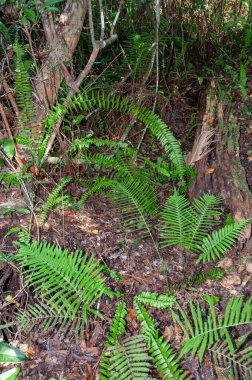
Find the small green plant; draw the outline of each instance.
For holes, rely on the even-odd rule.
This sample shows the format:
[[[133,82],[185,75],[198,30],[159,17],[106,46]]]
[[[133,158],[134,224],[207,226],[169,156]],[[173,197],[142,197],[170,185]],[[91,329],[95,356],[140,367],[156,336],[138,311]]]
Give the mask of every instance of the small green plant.
[[[0,363],[19,363],[24,361],[28,359],[21,350],[18,349],[2,341],[0,341]],[[17,379],[19,373],[20,373],[21,369],[20,367],[16,367],[9,370],[5,371],[0,374],[0,379],[3,380],[13,380]]]
[[[39,243],[35,241],[31,244],[16,242],[20,247],[19,251],[16,256],[21,268],[24,268],[24,273],[27,283],[35,288],[39,293],[39,297],[42,301],[29,309],[18,314],[19,326],[30,329],[37,323],[41,323],[41,315],[43,318],[42,326],[46,329],[51,326],[57,324],[64,328],[72,324],[77,324],[77,329],[88,322],[88,314],[93,314],[103,318],[99,311],[94,309],[95,304],[104,293],[110,296],[117,295],[105,286],[105,279],[101,274],[103,268],[99,261],[95,261],[93,256],[89,256],[78,251],[70,253],[57,247],[47,243]]]
[[[61,205],[66,199],[70,198],[66,195],[62,193],[63,189],[71,180],[71,178],[64,178],[56,187],[50,194],[45,203],[43,206],[41,213],[40,220],[41,225],[43,225],[49,213],[52,208]]]
[[[180,353],[180,358],[190,352],[193,358],[198,352],[199,361],[201,364],[206,351],[209,350],[214,354],[213,357],[214,360],[218,359],[224,368],[228,366],[227,375],[234,380],[240,376],[235,377],[240,371],[246,374],[244,378],[248,379],[252,375],[251,362],[252,345],[247,345],[249,334],[241,335],[237,341],[237,336],[232,334],[234,329],[251,324],[252,307],[250,298],[244,303],[242,295],[236,298],[232,297],[227,303],[223,316],[217,316],[215,310],[214,305],[220,298],[209,296],[204,297],[208,305],[208,310],[202,308],[198,300],[195,307],[191,298],[190,303],[190,313],[191,317],[188,316],[180,305],[176,303],[177,311],[172,308],[172,315],[184,332],[186,339],[182,345],[182,349]]]
[[[198,262],[213,261],[217,260],[229,250],[246,226],[251,220],[249,219],[231,223],[209,234],[209,229],[219,224],[221,212],[221,206],[222,200],[216,196],[207,194],[194,200],[191,206],[185,195],[179,195],[176,190],[173,195],[168,200],[166,205],[161,213],[160,233],[163,247],[178,245],[187,252],[200,253]]]
[[[187,377],[179,367],[179,362],[175,355],[170,343],[166,342],[159,333],[154,321],[149,315],[143,304],[161,309],[167,308],[172,306],[176,298],[173,296],[155,293],[145,292],[135,297],[134,301],[134,305],[137,315],[142,327],[142,334],[133,336],[125,340],[122,339],[126,328],[125,318],[127,313],[126,304],[123,300],[118,306],[111,327],[110,334],[107,338],[108,342],[102,357],[99,371],[101,380],[112,379],[143,380],[147,378],[152,363],[165,380],[172,378],[179,380]]]
[[[17,95],[17,102],[20,109],[20,123],[25,124],[29,123],[33,114],[32,99],[32,88],[30,83],[29,72],[30,61],[25,58],[26,52],[17,40],[13,46],[13,49],[15,53],[15,87]]]

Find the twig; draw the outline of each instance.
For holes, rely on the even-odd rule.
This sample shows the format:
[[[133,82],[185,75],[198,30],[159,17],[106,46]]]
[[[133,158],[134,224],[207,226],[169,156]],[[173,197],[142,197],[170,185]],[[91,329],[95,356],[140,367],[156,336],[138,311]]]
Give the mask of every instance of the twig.
[[[91,0],[88,0],[88,6],[89,22],[90,33],[93,49],[93,51],[96,47],[95,37],[93,21],[92,10],[92,5]]]
[[[102,0],[99,0],[100,14],[101,22],[101,26],[100,41],[103,41],[104,39],[105,27],[104,12],[103,7]]]
[[[158,90],[159,84],[159,53],[158,55],[159,47],[159,37],[160,17],[160,0],[156,0],[156,17],[155,36],[155,47],[154,56],[154,60],[156,60],[156,82],[155,93],[155,97],[152,109],[152,112],[156,111],[155,110],[157,99]],[[140,140],[137,147],[137,150],[139,150],[141,146],[149,126],[147,125],[144,130],[140,138]],[[154,61],[153,64],[154,66]]]
[[[9,124],[2,105],[0,102],[0,113],[2,117],[3,121],[5,127],[9,137],[13,143],[14,145],[15,158],[18,164],[19,168],[22,168],[23,164],[23,163],[17,151],[14,140]]]
[[[12,95],[12,91],[13,91],[8,85],[5,79],[3,79],[3,86],[6,94],[14,110],[17,117],[19,117],[19,110],[17,105],[15,101],[13,96]]]

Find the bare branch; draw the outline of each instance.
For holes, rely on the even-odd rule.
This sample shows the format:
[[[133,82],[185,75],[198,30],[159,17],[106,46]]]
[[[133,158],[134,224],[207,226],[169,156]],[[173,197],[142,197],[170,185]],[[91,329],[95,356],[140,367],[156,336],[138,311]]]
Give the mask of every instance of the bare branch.
[[[90,34],[93,47],[94,50],[96,46],[95,37],[93,21],[92,10],[92,5],[91,0],[88,0],[88,6],[89,22]]]
[[[102,0],[99,0],[100,14],[101,22],[101,26],[100,41],[103,41],[104,40],[105,26],[104,13]]]
[[[111,37],[114,33],[114,30],[117,22],[119,18],[120,13],[125,0],[121,0],[119,4],[119,5],[116,16],[115,17],[112,24],[110,33]]]

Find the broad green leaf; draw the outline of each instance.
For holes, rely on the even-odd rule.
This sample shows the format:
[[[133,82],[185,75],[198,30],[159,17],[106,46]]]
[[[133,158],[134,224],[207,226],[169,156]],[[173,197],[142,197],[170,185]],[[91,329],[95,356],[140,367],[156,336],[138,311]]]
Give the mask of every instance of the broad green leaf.
[[[0,374],[0,380],[13,380],[17,379],[18,375],[20,372],[21,371],[20,367],[16,367],[18,368],[14,368],[6,371]]]
[[[36,13],[31,9],[23,7],[22,10],[22,11],[28,20],[32,21],[33,22],[37,21],[36,20]]]
[[[12,159],[14,156],[14,152],[15,148],[14,144],[12,140],[8,138],[4,138],[0,140],[0,144],[1,143],[3,147],[3,151],[9,159]]]
[[[0,362],[4,363],[7,362],[21,362],[27,360],[27,358],[22,351],[4,342],[0,342]]]
[[[51,5],[55,5],[54,4],[62,2],[62,0],[49,0],[45,2],[44,2],[39,9],[40,10],[44,9],[48,7],[51,7]]]

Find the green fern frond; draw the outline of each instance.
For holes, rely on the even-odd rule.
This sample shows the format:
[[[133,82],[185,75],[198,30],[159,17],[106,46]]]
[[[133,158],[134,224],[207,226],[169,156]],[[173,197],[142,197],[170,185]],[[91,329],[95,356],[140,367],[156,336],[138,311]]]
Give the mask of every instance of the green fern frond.
[[[118,337],[124,334],[125,330],[125,322],[126,324],[125,318],[127,314],[127,308],[126,304],[123,300],[118,306],[114,317],[112,325],[110,329],[110,333],[108,337],[107,335],[107,339],[109,342],[109,346],[113,346],[117,343],[118,339]]]
[[[179,290],[184,286],[187,288],[203,283],[206,279],[211,278],[209,279],[214,279],[218,278],[219,279],[223,278],[224,274],[224,270],[220,268],[214,268],[210,270],[203,273],[197,273],[188,278],[184,278],[178,281],[174,284],[169,285],[169,293],[174,292]]]
[[[0,184],[3,180],[4,181],[7,189],[8,189],[13,185],[19,188],[21,187],[20,180],[26,180],[32,177],[31,174],[19,172],[11,172],[2,170],[2,171],[0,174]]]
[[[66,310],[65,318],[76,318],[81,312],[81,317],[87,324],[87,313],[92,313],[102,318],[99,312],[92,307],[100,297],[106,292],[105,279],[101,277],[102,267],[98,261],[94,261],[94,256],[88,257],[88,255],[78,251],[69,253],[69,252],[47,243],[39,243],[35,241],[30,246],[19,242],[20,248],[16,256],[20,266],[23,268],[28,284],[35,287],[35,291],[40,292],[40,296],[52,310],[56,310],[60,313]]]
[[[110,346],[104,353],[102,357],[99,372],[99,379],[104,380],[111,379],[120,380],[146,380],[151,365],[149,362],[151,359],[147,352],[145,337],[142,335],[137,335],[118,343],[114,346]]]
[[[80,94],[69,100],[69,106],[63,110],[65,116],[71,112],[89,111],[95,108],[106,110],[112,110],[114,109],[125,113],[135,117],[149,127],[150,132],[157,138],[158,138],[166,153],[176,168],[182,178],[185,171],[185,164],[181,147],[171,131],[168,129],[166,124],[156,115],[151,111],[134,103],[130,98],[122,98],[116,94],[107,94],[100,92],[91,91]],[[48,121],[47,128],[49,130],[54,126],[50,124],[55,121],[52,113]],[[57,109],[54,110],[55,114],[57,113]],[[58,107],[62,110],[62,106]]]
[[[164,337],[160,336],[158,330],[156,329],[154,320],[150,317],[148,313],[138,300],[134,300],[134,306],[137,312],[138,318],[141,323],[142,327],[142,334],[146,337],[148,349],[153,360],[153,364],[156,366],[158,371],[162,377],[162,379],[172,379],[181,380],[187,377],[179,367],[179,361],[176,356],[169,342],[164,341]]]
[[[73,319],[71,315],[66,316],[67,314],[67,310],[63,309],[60,312],[57,308],[55,309],[50,308],[46,303],[39,302],[34,305],[30,305],[27,310],[19,311],[17,315],[17,324],[19,329],[29,332],[33,330],[35,327],[46,331],[57,327],[57,332],[61,331],[65,333],[73,331],[75,332],[76,341],[78,341],[86,325],[86,321],[80,316],[76,315]]]
[[[17,96],[17,103],[20,108],[20,122],[23,124],[29,122],[31,117],[33,113],[32,100],[32,88],[30,82],[29,73],[27,67],[27,61],[25,61],[25,52],[21,45],[20,45],[17,40],[13,46],[13,49],[15,53],[15,88]]]
[[[128,148],[128,144],[123,142],[118,141],[118,142],[110,140],[94,138],[87,136],[86,138],[80,139],[75,139],[71,145],[69,153],[72,154],[76,151],[84,151],[84,153],[86,149],[90,148],[91,144],[99,148],[101,147],[114,148],[124,148],[124,149]]]
[[[41,225],[44,223],[47,217],[50,210],[57,205],[61,204],[61,203],[68,197],[62,194],[59,197],[59,193],[62,192],[63,187],[67,185],[71,180],[71,178],[65,178],[63,179],[62,179],[61,183],[56,186],[56,187],[51,193],[47,199],[45,203],[41,212],[40,221]]]
[[[172,307],[173,303],[176,301],[176,297],[168,294],[163,294],[148,292],[143,292],[137,296],[133,299],[140,302],[145,305],[155,307],[159,309],[164,309]]]
[[[159,228],[161,232],[162,246],[167,247],[178,244],[184,247],[192,247],[191,239],[193,226],[195,226],[197,222],[197,217],[195,213],[192,209],[188,200],[183,195],[179,195],[177,191],[175,190],[174,194],[169,198],[166,205],[161,213],[161,220]]]
[[[114,179],[100,178],[96,178],[96,182],[84,195],[79,202],[82,204],[87,200],[89,196],[95,192],[101,192],[105,187],[112,190],[107,194],[112,200],[117,210],[124,216],[125,226],[129,231],[139,231],[148,232],[152,237],[148,222],[148,217],[153,217],[156,215],[158,208],[156,195],[153,188],[149,184],[142,182],[134,177],[125,169],[124,175],[115,175]]]
[[[232,297],[229,301],[226,307],[223,318],[217,316],[214,307],[215,297],[205,297],[209,305],[209,312],[202,309],[198,301],[196,307],[193,305],[192,298],[190,301],[190,311],[192,322],[190,322],[189,318],[181,307],[181,306],[177,304],[178,310],[181,316],[172,309],[172,314],[174,318],[180,326],[185,334],[186,340],[180,353],[180,357],[185,354],[191,351],[193,358],[198,351],[199,355],[199,361],[202,362],[206,350],[211,347],[221,339],[226,341],[231,355],[234,355],[234,343],[230,331],[231,328],[251,323],[251,315],[252,311],[251,302],[251,297],[244,305],[242,295],[236,298]],[[183,322],[181,319],[182,316]]]
[[[230,380],[234,380],[242,378],[245,379],[252,379],[252,368],[251,364],[252,352],[252,345],[248,346],[245,348],[241,349],[242,346],[247,343],[249,333],[245,335],[238,338],[235,342],[235,351],[233,355],[231,355],[228,345],[225,341],[220,344],[218,342],[211,348],[209,350],[212,354],[213,359],[215,366],[217,374],[218,376],[218,369]]]
[[[227,225],[207,236],[202,240],[202,244],[197,246],[198,251],[202,253],[198,259],[198,262],[203,262],[212,260],[214,261],[218,259],[228,251],[232,247],[236,240],[241,234],[247,224],[251,222],[251,219],[235,222],[229,225]]]
[[[220,222],[214,218],[221,216],[221,207],[222,202],[221,198],[208,194],[204,194],[203,196],[195,199],[192,204],[193,207],[197,216],[195,220],[195,224],[192,228],[191,242],[196,244],[201,241],[207,234],[210,227]]]

